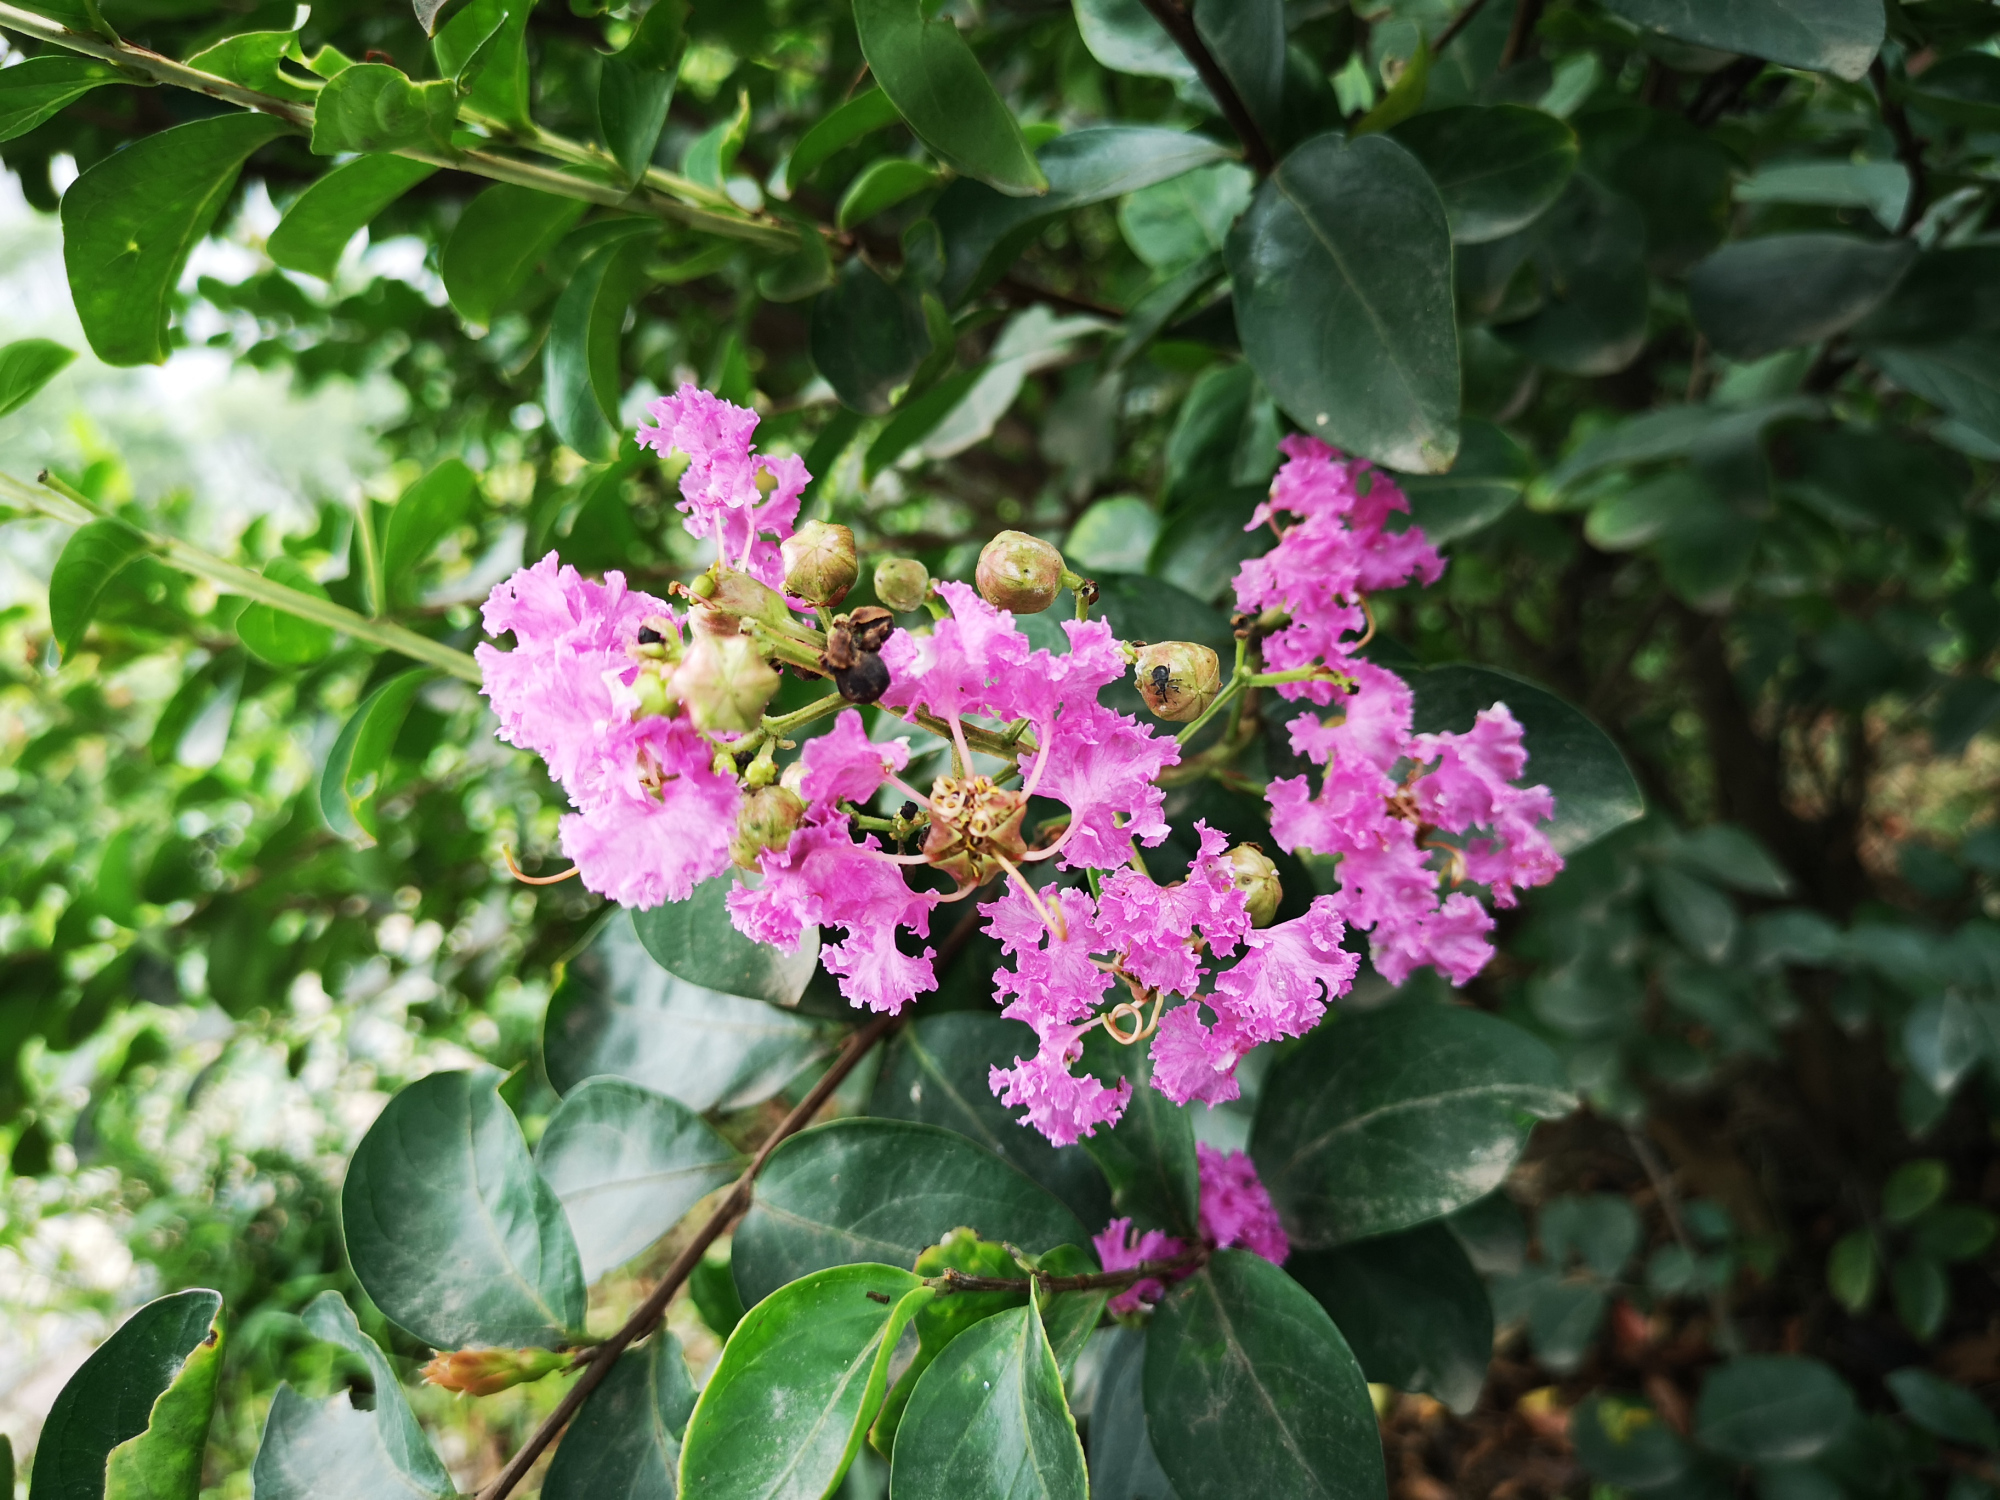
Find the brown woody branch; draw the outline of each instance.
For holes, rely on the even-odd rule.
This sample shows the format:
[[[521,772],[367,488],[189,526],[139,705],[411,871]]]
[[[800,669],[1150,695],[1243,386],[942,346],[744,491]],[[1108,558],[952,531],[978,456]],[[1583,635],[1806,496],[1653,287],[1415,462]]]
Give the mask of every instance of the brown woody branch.
[[[1188,58],[1243,145],[1246,160],[1261,177],[1274,171],[1277,158],[1242,98],[1199,33],[1190,10],[1173,0],[1142,0],[1148,10]]]
[[[1902,102],[1891,95],[1886,67],[1878,55],[1870,66],[1869,75],[1879,99],[1882,118],[1892,134],[1898,155],[1909,175],[1909,193],[1896,233],[1906,236],[1920,220],[1928,203],[1928,179],[1923,157],[1924,143],[1915,135]]]

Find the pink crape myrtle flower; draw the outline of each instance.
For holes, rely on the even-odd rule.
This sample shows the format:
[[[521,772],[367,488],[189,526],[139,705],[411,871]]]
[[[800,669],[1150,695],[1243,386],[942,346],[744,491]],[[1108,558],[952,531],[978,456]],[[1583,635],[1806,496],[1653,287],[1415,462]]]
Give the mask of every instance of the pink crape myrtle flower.
[[[1196,1143],[1200,1189],[1200,1228],[1204,1239],[1215,1248],[1244,1248],[1278,1265],[1289,1256],[1289,1242],[1271,1200],[1249,1156],[1239,1151],[1224,1153],[1204,1143]]]
[[[883,744],[870,741],[857,710],[842,710],[829,731],[808,741],[801,754],[800,793],[813,809],[822,815],[845,800],[864,807],[890,775],[906,767],[910,752],[906,736]]]
[[[584,887],[628,907],[641,910],[690,897],[695,886],[724,870],[741,795],[735,780],[713,773],[713,750],[686,720],[651,717],[615,726],[605,740],[606,759],[620,768],[577,812],[564,816],[559,826],[562,851],[575,863]]]
[[[1123,968],[1148,989],[1181,994],[1193,993],[1205,971],[1197,955],[1196,935],[1210,955],[1229,957],[1251,930],[1251,918],[1242,892],[1234,883],[1233,872],[1224,859],[1228,837],[1197,820],[1198,851],[1183,882],[1161,888],[1143,872],[1126,866],[1103,880],[1095,927],[1106,946],[1121,954]]]
[[[1143,1263],[1174,1259],[1187,1252],[1187,1243],[1158,1230],[1150,1230],[1134,1238],[1131,1219],[1122,1217],[1113,1219],[1091,1240],[1103,1269],[1108,1272],[1128,1270]],[[1110,1298],[1106,1306],[1113,1315],[1133,1314],[1144,1303],[1156,1302],[1166,1292],[1165,1282],[1149,1276],[1140,1280]]]
[[[654,425],[639,428],[636,439],[664,457],[678,449],[691,460],[679,480],[686,530],[697,538],[715,537],[722,562],[747,572],[773,588],[782,588],[784,569],[777,544],[793,534],[802,493],[810,478],[800,457],[753,454],[751,438],[759,421],[758,413],[735,405],[693,385],[684,383],[674,395],[661,397],[648,407]]]

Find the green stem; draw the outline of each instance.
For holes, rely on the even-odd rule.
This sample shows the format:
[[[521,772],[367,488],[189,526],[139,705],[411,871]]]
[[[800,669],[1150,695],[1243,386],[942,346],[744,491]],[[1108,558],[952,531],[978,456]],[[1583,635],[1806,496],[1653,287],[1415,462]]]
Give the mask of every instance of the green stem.
[[[380,548],[374,525],[373,502],[365,493],[357,497],[356,514],[371,615],[378,618],[389,609]]]
[[[1177,744],[1185,745],[1219,712],[1236,698],[1250,683],[1251,675],[1240,666],[1211,703],[1197,718],[1186,725],[1175,737]]]
[[[744,620],[762,655],[776,658],[820,676],[826,675],[826,669],[821,665],[820,653],[806,644],[760,620]]]
[[[208,580],[224,592],[236,594],[436,668],[471,684],[480,685],[483,673],[470,655],[394,624],[369,619],[328,600],[293,589],[176,539],[156,536],[133,527],[154,555],[183,571]],[[99,519],[112,519],[93,501],[51,474],[39,476],[46,490],[38,490],[0,473],[0,491],[52,518],[77,526]]]
[[[798,710],[776,718],[764,717],[760,726],[766,734],[779,738],[794,729],[850,706],[838,692],[825,696]]]
[[[1022,745],[1019,739],[967,724],[962,726],[967,746],[1010,761],[1020,755],[1034,753],[1037,747],[1032,744]],[[903,717],[949,742],[952,738],[951,726],[945,721],[921,709],[913,709]]]

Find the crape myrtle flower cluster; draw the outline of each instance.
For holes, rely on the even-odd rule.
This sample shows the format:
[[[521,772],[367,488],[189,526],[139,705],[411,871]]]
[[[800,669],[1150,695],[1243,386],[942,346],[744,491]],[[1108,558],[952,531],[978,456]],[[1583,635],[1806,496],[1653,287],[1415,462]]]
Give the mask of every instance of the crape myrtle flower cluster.
[[[594,584],[549,555],[493,590],[483,618],[515,646],[478,652],[502,738],[542,755],[573,806],[560,841],[586,887],[634,909],[681,899],[734,864],[743,872],[727,907],[745,935],[794,952],[813,930],[839,929],[822,957],[855,1007],[896,1013],[938,983],[928,937],[935,908],[989,892],[981,916],[1010,963],[995,975],[996,1000],[1037,1035],[1035,1055],[992,1070],[993,1091],[1054,1143],[1067,1144],[1121,1118],[1132,1086],[1080,1072],[1085,1034],[1098,1025],[1125,1045],[1150,1041],[1152,1084],[1177,1103],[1236,1098],[1236,1064],[1255,1045],[1306,1033],[1353,983],[1364,933],[1373,967],[1394,984],[1426,964],[1462,985],[1490,958],[1493,920],[1475,887],[1503,907],[1562,868],[1542,826],[1555,810],[1547,788],[1521,785],[1528,760],[1519,723],[1496,703],[1465,733],[1415,734],[1409,684],[1358,653],[1373,633],[1370,593],[1440,578],[1445,562],[1416,525],[1394,526],[1409,505],[1390,477],[1307,436],[1288,436],[1269,498],[1252,520],[1278,540],[1237,574],[1239,660],[1227,674],[1206,646],[1121,641],[1103,618],[1063,621],[1066,650],[1034,647],[1015,615],[1047,608],[1064,585],[1092,597],[1047,542],[1004,532],[984,549],[974,585],[932,580],[915,559],[887,558],[875,570],[878,598],[924,621],[906,629],[879,606],[833,615],[859,573],[851,532],[822,521],[797,522],[803,463],[753,452],[757,415],[686,385],[653,405],[641,442],[686,460],[679,481],[688,532],[715,541],[718,562],[668,602],[629,589],[616,571]],[[1281,924],[1276,870],[1261,852],[1196,823],[1197,852],[1181,880],[1157,883],[1138,855],[1168,838],[1162,776],[1183,765],[1182,743],[1249,689],[1272,690],[1299,707],[1286,732],[1314,773],[1271,781],[1266,791],[1275,843],[1334,860],[1338,885]],[[1219,1159],[1203,1161],[1204,1206],[1214,1193],[1213,1241],[1284,1253]],[[855,703],[949,741],[952,765],[925,790],[905,784],[910,738],[873,740]],[[765,715],[783,667],[829,680],[838,691],[794,715]],[[1187,726],[1175,737],[1101,703],[1100,691],[1129,673],[1157,719]],[[786,734],[828,714],[835,720],[785,765]],[[1048,798],[1066,811],[1028,828],[1029,798]],[[922,865],[951,883],[911,881]],[[884,789],[896,816],[871,811]]]
[[[1289,1256],[1290,1246],[1274,1206],[1250,1159],[1243,1152],[1222,1152],[1203,1142],[1196,1145],[1199,1184],[1198,1231],[1207,1249],[1244,1248],[1278,1265]],[[1129,1217],[1112,1219],[1092,1242],[1105,1271],[1128,1270],[1146,1263],[1168,1262],[1187,1257],[1193,1246],[1158,1229],[1135,1234]],[[1129,1313],[1165,1294],[1164,1280],[1146,1276],[1112,1298],[1107,1306],[1115,1314]]]

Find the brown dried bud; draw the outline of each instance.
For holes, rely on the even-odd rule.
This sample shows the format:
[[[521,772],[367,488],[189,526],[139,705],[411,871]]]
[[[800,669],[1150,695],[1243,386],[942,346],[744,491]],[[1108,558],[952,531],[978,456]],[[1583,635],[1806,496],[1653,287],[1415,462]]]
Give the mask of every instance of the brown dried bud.
[[[743,619],[757,620],[783,630],[793,629],[794,619],[782,596],[750,575],[717,564],[695,579],[688,590],[697,602],[689,619],[695,633],[713,636],[741,634]]]
[[[1025,615],[1047,610],[1060,592],[1065,565],[1061,554],[1053,545],[1025,533],[1011,530],[999,532],[983,547],[976,569],[976,583],[979,593],[994,606]]]
[[[672,677],[672,690],[687,707],[696,727],[712,731],[747,731],[758,724],[765,706],[780,686],[780,676],[759,654],[753,641],[743,636],[700,635],[695,638]]]
[[[806,812],[806,805],[798,795],[780,785],[766,785],[752,792],[744,799],[739,814],[736,832],[730,843],[730,857],[737,866],[750,871],[758,868],[758,853],[767,848],[783,849]]]
[[[845,701],[858,704],[876,703],[891,684],[892,674],[876,652],[858,652],[853,665],[832,672],[836,688]]]
[[[1275,864],[1254,844],[1238,844],[1228,850],[1224,859],[1233,872],[1233,883],[1243,893],[1254,927],[1268,927],[1274,919],[1283,897],[1282,887]]]
[[[464,1350],[438,1353],[421,1371],[427,1383],[475,1397],[489,1395],[522,1383],[537,1380],[564,1367],[570,1358],[561,1352],[538,1348]]]
[[[1148,645],[1137,654],[1135,676],[1139,691],[1153,713],[1169,722],[1189,722],[1199,717],[1214,702],[1222,687],[1218,654],[1207,646],[1188,642],[1165,642]]]
[[[870,703],[877,701],[890,684],[891,674],[877,653],[896,626],[890,611],[876,606],[866,606],[836,618],[819,662],[832,676],[838,690],[847,702]]]
[[[874,590],[885,606],[892,610],[906,612],[919,609],[930,592],[930,576],[923,562],[911,558],[891,557],[878,562],[874,574]]]
[[[836,606],[853,586],[859,573],[854,535],[847,526],[815,520],[806,523],[780,545],[785,571],[785,592],[819,606]]]

